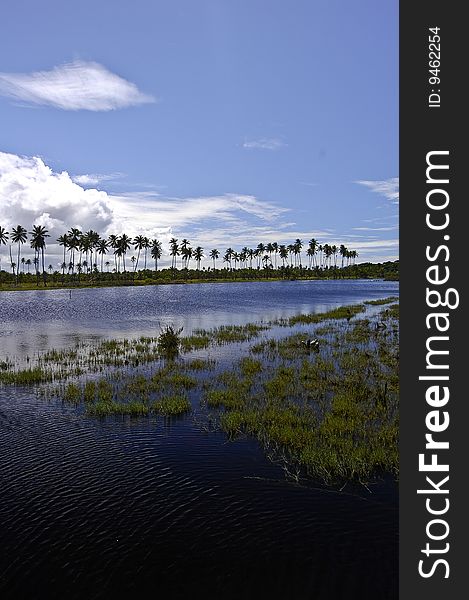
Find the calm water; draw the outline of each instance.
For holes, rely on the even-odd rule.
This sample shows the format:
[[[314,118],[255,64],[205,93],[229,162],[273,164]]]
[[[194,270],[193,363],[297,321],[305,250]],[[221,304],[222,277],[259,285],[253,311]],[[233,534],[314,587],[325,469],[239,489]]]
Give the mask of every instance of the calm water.
[[[192,419],[126,418],[93,419],[76,413],[72,408],[40,399],[32,391],[0,387],[0,597],[5,598],[60,598],[75,599],[127,597],[188,598],[294,599],[397,598],[397,488],[387,481],[366,490],[333,490],[314,482],[302,486],[286,482],[282,467],[271,463],[256,442],[247,438],[228,443],[224,435],[207,431]],[[0,357],[13,354],[21,357],[98,336],[157,334],[163,323],[181,324],[186,329],[267,319],[398,294],[398,283],[375,281],[329,281],[196,285],[86,290],[62,291],[2,293],[0,297]]]

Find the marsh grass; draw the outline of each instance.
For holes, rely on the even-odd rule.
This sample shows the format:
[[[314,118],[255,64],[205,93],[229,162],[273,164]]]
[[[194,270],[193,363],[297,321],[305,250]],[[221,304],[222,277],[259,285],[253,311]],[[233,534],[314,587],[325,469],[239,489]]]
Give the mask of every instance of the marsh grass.
[[[369,300],[364,302],[365,305],[369,305],[376,306],[390,304],[399,300],[399,298],[394,296],[390,297],[388,297],[383,299]]]
[[[293,470],[301,469],[305,474],[331,482],[347,480],[365,481],[382,472],[398,473],[398,396],[399,392],[398,305],[389,298],[335,309],[319,314],[299,315],[269,323],[217,327],[209,330],[196,330],[186,337],[181,337],[181,331],[168,327],[158,337],[144,336],[134,340],[107,340],[92,344],[79,344],[68,350],[47,352],[40,358],[38,366],[20,370],[10,363],[6,367],[0,366],[0,383],[16,385],[53,384],[59,399],[83,409],[91,418],[122,415],[138,418],[160,414],[168,417],[189,413],[194,402],[201,404],[198,411],[232,438],[241,435],[253,436],[266,448],[269,458],[284,457]],[[239,348],[248,352],[223,370],[215,360],[196,356],[186,357],[177,355],[232,343],[245,344]],[[258,338],[266,330],[278,325],[295,329],[288,335]],[[319,351],[314,353],[304,342],[312,337],[319,339]],[[66,384],[53,383],[73,376],[77,378]],[[379,313],[370,307],[386,305]],[[88,375],[85,381],[78,376],[84,372]]]

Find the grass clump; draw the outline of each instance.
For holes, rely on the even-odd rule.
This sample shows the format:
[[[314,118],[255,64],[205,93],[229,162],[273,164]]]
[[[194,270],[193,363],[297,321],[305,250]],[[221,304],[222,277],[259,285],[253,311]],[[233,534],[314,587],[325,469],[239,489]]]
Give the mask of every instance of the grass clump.
[[[351,305],[339,307],[322,313],[303,314],[294,316],[288,319],[288,324],[292,326],[299,323],[304,324],[320,323],[327,320],[346,319],[348,320],[359,313],[364,312],[365,307],[362,303],[357,305]]]
[[[171,325],[167,325],[163,330],[158,337],[157,341],[157,345],[158,349],[162,355],[169,357],[173,357],[178,355],[181,341],[180,335],[183,328],[175,329]]]
[[[39,367],[30,368],[16,371],[0,371],[0,382],[2,383],[21,386],[22,385],[28,386],[52,381],[57,377],[58,379],[59,374],[55,375],[51,370],[46,370]]]
[[[65,401],[73,404],[77,403],[81,400],[82,396],[82,391],[80,387],[75,383],[70,383],[65,387],[64,396]]]
[[[398,300],[398,297],[392,296],[393,297],[388,297],[383,299],[369,300],[364,302],[364,304],[369,305],[376,306],[389,304]]]
[[[189,412],[191,409],[191,404],[187,397],[182,395],[175,395],[162,398],[153,404],[153,409],[157,412],[163,415],[167,416],[180,415]]]

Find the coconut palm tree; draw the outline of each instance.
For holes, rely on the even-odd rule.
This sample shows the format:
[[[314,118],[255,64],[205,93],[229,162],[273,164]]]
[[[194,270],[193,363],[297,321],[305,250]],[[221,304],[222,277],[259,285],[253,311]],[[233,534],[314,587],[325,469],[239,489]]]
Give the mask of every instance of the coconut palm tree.
[[[148,269],[147,268],[147,255],[148,249],[152,248],[151,247],[151,243],[149,238],[148,237],[144,237],[144,270]]]
[[[141,250],[144,249],[145,245],[145,238],[143,235],[139,235],[137,236],[136,236],[133,243],[134,243],[134,248],[138,251],[136,261],[133,261],[134,265],[134,272],[135,272],[137,268]]]
[[[193,255],[195,260],[196,260],[197,266],[197,270],[200,270],[200,264],[203,257],[204,257],[203,248],[199,246],[197,246],[194,251]]]
[[[249,269],[253,270],[252,269],[252,261],[255,256],[255,252],[254,249],[250,248],[249,248],[247,252],[247,256],[249,259]]]
[[[26,259],[25,263],[27,267],[27,272],[29,275],[29,270],[32,263],[30,258]]]
[[[151,257],[154,259],[155,263],[155,271],[159,270],[158,269],[158,260],[161,258],[162,254],[162,245],[160,241],[154,238],[151,242]]]
[[[27,230],[20,225],[16,226],[18,227],[12,229],[11,236],[11,241],[18,244],[17,260],[16,265],[17,263],[16,280],[16,285],[18,282],[18,275],[20,260],[20,255],[22,243],[23,245],[27,239]]]
[[[265,249],[265,245],[263,243],[259,243],[257,246],[256,250],[257,262],[257,266],[260,267],[261,260],[266,248]]]
[[[334,260],[334,268],[338,267],[337,266],[337,257],[338,249],[336,245],[334,245],[336,244],[332,245],[331,250],[332,256]]]
[[[0,248],[2,244],[3,245],[6,245],[8,241],[9,235],[8,231],[4,228],[0,226]],[[1,257],[0,259],[1,261]]]
[[[186,244],[181,243],[180,253],[182,257],[182,261],[185,266],[184,268],[188,269],[190,260],[191,259],[193,255],[193,251],[191,247]],[[187,240],[183,240],[183,242],[186,241],[187,243]]]
[[[280,245],[279,248],[279,255],[282,260],[282,266],[285,267],[285,262],[288,258],[288,250],[286,246],[287,245]]]
[[[313,239],[309,240],[308,247],[310,251],[309,257],[310,255],[311,257],[311,265],[316,267],[315,263],[316,253],[318,245],[318,243],[315,238],[311,238]]]
[[[57,238],[57,241],[60,246],[63,246],[63,257],[62,268],[62,272],[63,276],[65,274],[66,262],[66,251],[68,247],[68,244],[69,240],[67,234],[63,234]]]
[[[110,234],[108,238],[108,247],[112,248],[114,256],[114,266],[117,273],[117,253],[116,253],[118,241],[118,236],[114,234]]]
[[[45,258],[46,238],[49,237],[48,231],[44,226],[40,225],[34,225],[33,229],[30,233],[31,237],[30,243],[32,248],[34,249],[39,262],[39,254],[41,254],[42,269],[44,286],[48,285],[47,284],[46,277],[45,262]],[[37,269],[37,276],[39,272]],[[37,279],[37,285],[39,283]]]
[[[189,254],[189,244],[190,244],[189,240],[188,240],[184,238],[181,242],[180,249],[180,253],[182,257],[182,261],[186,263],[186,268],[188,267],[187,263],[190,258],[192,254],[192,250]]]
[[[301,250],[303,246],[303,242],[299,239],[296,239],[293,245],[293,251],[295,259],[295,266],[298,266],[298,262],[301,269]]]
[[[213,261],[213,265],[214,271],[216,268],[216,260],[219,258],[220,254],[219,250],[215,248],[210,251],[210,257]]]
[[[70,262],[69,267],[71,266],[72,275],[74,274],[75,266],[75,253],[80,247],[80,241],[82,236],[82,232],[76,228],[71,228],[67,234],[68,242],[68,248],[70,255]]]
[[[171,266],[173,269],[176,267],[176,263],[177,257],[179,254],[179,247],[177,238],[171,238],[169,242],[170,248],[170,256],[172,257]]]
[[[122,257],[123,263],[123,269],[124,273],[126,271],[125,264],[125,260],[126,252],[130,249],[131,245],[131,238],[124,233],[118,239],[118,247],[120,251]]]
[[[97,245],[97,251],[101,256],[101,274],[103,271],[103,262],[104,256],[107,252],[109,247],[109,243],[106,239],[102,238],[101,237]]]
[[[279,250],[279,246],[277,242],[273,242],[272,245],[273,250],[274,254],[274,262],[275,270],[277,267],[277,255]]]

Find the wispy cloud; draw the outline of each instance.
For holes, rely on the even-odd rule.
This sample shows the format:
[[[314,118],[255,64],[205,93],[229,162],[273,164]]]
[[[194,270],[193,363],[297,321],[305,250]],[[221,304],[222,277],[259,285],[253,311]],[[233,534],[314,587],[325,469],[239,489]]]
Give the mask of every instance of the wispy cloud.
[[[380,181],[362,180],[355,181],[355,183],[368,187],[371,191],[381,195],[392,201],[393,204],[399,204],[399,179],[400,178],[396,177],[385,180]]]
[[[287,145],[278,138],[261,138],[254,140],[246,140],[243,144],[244,148],[258,149],[273,150],[278,150]]]
[[[117,172],[118,173],[104,174],[86,174],[76,175],[72,176],[72,181],[76,183],[85,187],[89,187],[98,185],[102,182],[110,181],[122,178],[125,174]]]
[[[384,227],[356,227],[352,228],[355,230],[364,231],[390,231],[397,230],[399,226],[388,226]]]
[[[72,110],[107,111],[154,102],[155,98],[140,91],[135,84],[111,72],[97,62],[76,61],[55,67],[51,70],[28,73],[0,73],[0,94],[18,100],[31,104],[50,106],[64,110]]]

